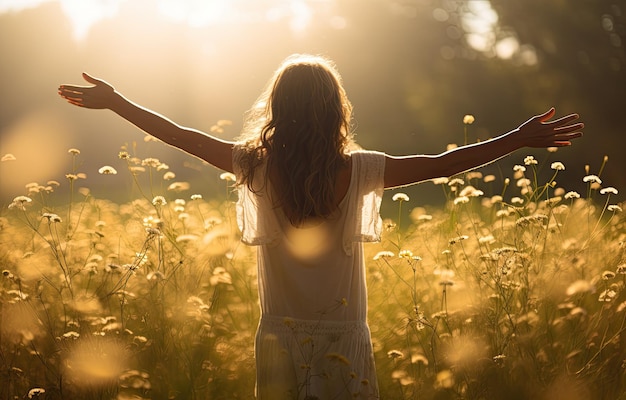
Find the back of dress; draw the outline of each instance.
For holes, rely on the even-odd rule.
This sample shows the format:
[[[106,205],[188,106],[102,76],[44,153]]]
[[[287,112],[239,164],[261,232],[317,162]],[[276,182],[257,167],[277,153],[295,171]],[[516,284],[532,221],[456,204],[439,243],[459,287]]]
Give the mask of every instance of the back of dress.
[[[258,171],[252,190],[240,185],[237,215],[243,243],[258,246],[258,275],[261,316],[255,339],[255,353],[257,376],[257,399],[262,400],[289,399],[375,399],[379,398],[370,332],[366,322],[367,300],[362,242],[379,240],[382,224],[379,214],[383,188],[384,157],[382,153],[358,151],[352,154],[352,169],[349,187],[338,208],[336,215],[298,228],[292,227],[280,210],[275,208],[265,188],[264,170]],[[236,151],[234,163],[236,173],[241,174]]]
[[[276,242],[260,246],[258,253],[259,273],[259,294],[264,315],[284,316],[307,320],[364,321],[366,316],[366,289],[361,247],[360,243],[353,243],[350,256],[345,252],[342,238],[346,221],[346,202],[342,202],[335,217],[298,228],[293,227],[280,211],[276,210],[281,230],[281,236]]]
[[[238,221],[244,243],[258,246],[259,295],[263,315],[290,317],[311,320],[330,320],[341,321],[358,320],[365,321],[367,310],[364,263],[362,249],[362,242],[379,240],[382,223],[379,216],[383,187],[384,153],[366,151],[351,152],[352,168],[349,187],[335,214],[329,218],[311,223],[304,227],[293,228],[280,209],[275,208],[267,189],[264,170],[255,173],[254,192],[243,186],[239,188]],[[235,171],[239,171],[237,154],[234,159]]]

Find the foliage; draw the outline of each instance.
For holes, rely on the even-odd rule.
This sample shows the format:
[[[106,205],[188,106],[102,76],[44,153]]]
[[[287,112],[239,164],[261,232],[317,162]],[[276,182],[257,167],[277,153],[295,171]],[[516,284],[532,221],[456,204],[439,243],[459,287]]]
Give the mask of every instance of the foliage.
[[[374,302],[370,314],[379,355],[389,354],[381,369],[392,380],[380,379],[388,398],[485,399],[547,399],[562,398],[585,399],[625,399],[626,343],[623,338],[626,327],[626,227],[620,206],[609,204],[608,197],[601,208],[589,198],[596,192],[606,197],[617,192],[613,187],[601,188],[599,176],[589,175],[583,178],[588,185],[587,200],[575,192],[553,189],[556,175],[565,167],[560,163],[553,163],[554,175],[545,185],[537,185],[536,174],[536,159],[527,156],[524,165],[516,165],[516,193],[507,201],[499,194],[488,197],[476,186],[494,179],[476,172],[466,174],[464,178],[438,180],[448,198],[447,208],[428,214],[423,208],[415,208],[411,213],[413,224],[405,231],[398,232],[392,221],[387,224],[391,229],[370,267],[370,296],[384,303]],[[503,193],[510,192],[509,182],[505,181]]]
[[[584,196],[555,187],[555,177],[565,166],[552,163],[553,177],[539,185],[535,160],[528,156],[515,170],[515,182],[505,181],[499,194],[486,194],[498,186],[493,177],[473,173],[439,181],[447,200],[445,208],[428,211],[416,206],[410,212],[411,224],[400,226],[411,200],[400,192],[392,198],[398,205],[398,220],[387,220],[383,242],[365,246],[368,256],[369,314],[382,398],[447,399],[539,398],[606,399],[626,398],[624,375],[626,360],[626,291],[625,222],[620,206],[609,202],[616,189],[601,186],[600,173],[583,177],[589,190]],[[254,339],[258,315],[254,249],[239,244],[232,199],[222,202],[191,195],[185,182],[161,183],[176,177],[159,159],[135,159],[124,150],[120,155],[141,194],[135,201],[119,204],[91,197],[88,190],[76,188],[82,176],[77,170],[65,175],[72,195],[64,207],[51,206],[57,183],[29,184],[27,195],[16,197],[0,220],[0,318],[0,398],[165,399],[254,398]],[[107,165],[99,171],[116,179],[117,170]],[[222,174],[228,189],[234,177]],[[81,152],[72,148],[69,155],[77,160]]]

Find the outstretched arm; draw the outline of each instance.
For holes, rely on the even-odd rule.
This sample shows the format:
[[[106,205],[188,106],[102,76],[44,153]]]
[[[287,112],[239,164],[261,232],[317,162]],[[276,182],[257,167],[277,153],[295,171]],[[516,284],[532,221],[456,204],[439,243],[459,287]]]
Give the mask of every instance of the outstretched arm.
[[[61,85],[58,91],[60,96],[66,99],[70,104],[91,109],[109,109],[149,134],[171,145],[200,158],[221,169],[233,173],[232,155],[233,142],[223,140],[197,130],[181,126],[161,115],[138,105],[127,99],[110,85],[104,81],[83,73],[83,78],[94,86]]]
[[[440,177],[447,177],[487,164],[523,147],[532,147],[537,148],[570,146],[572,140],[582,136],[583,123],[574,123],[578,118],[578,114],[571,114],[549,122],[556,112],[553,107],[546,112],[530,119],[518,128],[505,134],[489,140],[456,148],[437,155],[417,155],[397,157],[391,156],[386,156],[385,175],[385,188],[389,188],[412,184]]]

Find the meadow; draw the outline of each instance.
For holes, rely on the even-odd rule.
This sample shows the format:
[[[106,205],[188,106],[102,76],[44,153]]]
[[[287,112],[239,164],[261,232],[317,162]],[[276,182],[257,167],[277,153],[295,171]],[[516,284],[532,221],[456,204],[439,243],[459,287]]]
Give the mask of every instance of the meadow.
[[[134,183],[135,200],[121,204],[93,197],[78,166],[57,181],[28,184],[0,214],[0,399],[254,399],[253,341],[258,319],[255,249],[241,244],[236,224],[232,174],[221,174],[227,201],[205,199],[157,158],[137,158],[125,147],[111,166],[103,166],[99,172],[112,180],[130,176]],[[611,203],[617,189],[602,183],[602,169],[580,177],[587,191],[579,194],[555,183],[565,165],[553,161],[544,168],[551,174],[541,182],[537,159],[524,156],[503,181],[476,171],[433,182],[442,188],[446,206],[425,208],[402,192],[386,193],[385,201],[397,208],[397,217],[385,219],[383,242],[366,245],[370,322],[382,399],[586,399],[626,399],[626,220],[622,204]],[[80,150],[69,149],[72,166],[80,165]],[[58,205],[58,187],[68,188],[69,198]]]

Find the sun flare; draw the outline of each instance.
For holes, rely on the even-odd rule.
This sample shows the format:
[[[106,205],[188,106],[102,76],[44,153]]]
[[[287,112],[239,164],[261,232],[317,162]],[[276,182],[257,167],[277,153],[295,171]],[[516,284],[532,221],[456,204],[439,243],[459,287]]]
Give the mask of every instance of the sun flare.
[[[216,24],[233,23],[241,23],[262,20],[269,22],[274,22],[278,20],[287,19],[293,32],[298,33],[306,29],[314,15],[313,8],[310,0],[269,1],[260,5],[253,0],[232,1],[226,0],[155,0],[144,4],[152,5],[152,9],[168,20],[194,28],[200,28]],[[116,17],[123,7],[133,4],[137,0],[7,0],[0,2],[0,13],[11,12],[18,12],[26,9],[35,8],[46,3],[58,3],[71,25],[74,39],[81,42],[89,33],[90,29],[100,21]]]

